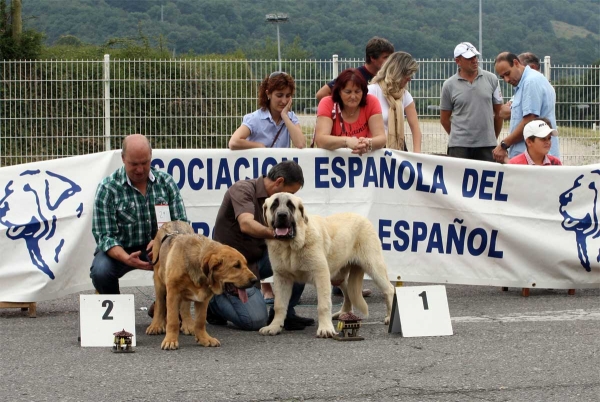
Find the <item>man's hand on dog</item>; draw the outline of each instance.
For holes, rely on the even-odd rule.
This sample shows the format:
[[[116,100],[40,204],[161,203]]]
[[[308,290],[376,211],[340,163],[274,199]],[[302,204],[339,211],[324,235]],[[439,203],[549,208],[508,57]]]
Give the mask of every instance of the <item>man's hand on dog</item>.
[[[149,271],[153,270],[153,266],[150,262],[140,259],[141,253],[141,251],[137,251],[130,254],[129,255],[126,261],[124,261],[127,265],[143,270],[149,270]]]

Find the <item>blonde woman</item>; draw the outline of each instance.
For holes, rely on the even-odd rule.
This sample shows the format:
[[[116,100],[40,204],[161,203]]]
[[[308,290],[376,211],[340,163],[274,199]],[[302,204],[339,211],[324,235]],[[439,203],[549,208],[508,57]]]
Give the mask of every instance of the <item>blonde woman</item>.
[[[406,85],[411,81],[412,77],[418,70],[418,65],[411,55],[405,52],[399,51],[391,54],[368,86],[368,93],[377,97],[381,105],[385,129],[387,137],[386,147],[392,149],[407,150],[404,131],[404,116],[406,116],[413,138],[413,152],[420,153],[421,149],[422,134],[419,125],[415,104],[411,95],[406,89]]]

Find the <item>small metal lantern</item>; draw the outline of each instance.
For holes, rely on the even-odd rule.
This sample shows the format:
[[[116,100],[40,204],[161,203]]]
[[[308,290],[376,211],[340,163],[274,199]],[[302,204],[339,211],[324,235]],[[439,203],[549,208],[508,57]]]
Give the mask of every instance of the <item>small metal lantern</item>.
[[[128,332],[123,329],[123,330],[114,333],[114,343],[112,351],[116,353],[131,353],[135,352],[132,346],[132,340],[133,334]]]
[[[350,312],[340,315],[338,318],[338,322],[337,329],[339,334],[333,338],[340,341],[356,341],[363,340],[365,339],[357,334],[361,326],[360,322],[362,319]]]

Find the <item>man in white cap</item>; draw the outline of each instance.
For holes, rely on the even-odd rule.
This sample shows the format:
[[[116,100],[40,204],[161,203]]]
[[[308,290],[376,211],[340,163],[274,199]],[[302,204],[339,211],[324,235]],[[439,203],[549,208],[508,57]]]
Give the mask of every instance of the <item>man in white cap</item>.
[[[448,156],[494,162],[493,150],[497,144],[497,139],[502,128],[503,119],[498,115],[503,102],[498,79],[494,74],[482,70],[478,65],[478,58],[480,54],[470,42],[462,42],[455,47],[454,56],[458,69],[457,73],[445,81],[442,88],[440,107],[441,111],[440,120],[443,127],[449,135],[448,150]]]
[[[551,165],[562,165],[560,159],[554,156],[548,154],[550,150],[552,141],[552,137],[557,135],[557,130],[551,128],[546,119],[536,119],[526,124],[523,131],[523,135],[526,147],[525,151],[509,160],[509,164],[538,165],[544,166]]]

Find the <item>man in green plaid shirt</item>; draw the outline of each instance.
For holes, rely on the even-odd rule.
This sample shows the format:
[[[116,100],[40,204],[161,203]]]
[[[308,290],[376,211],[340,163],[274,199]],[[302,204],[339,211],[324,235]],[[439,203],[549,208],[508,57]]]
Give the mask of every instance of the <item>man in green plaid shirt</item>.
[[[90,274],[94,286],[100,294],[119,294],[119,278],[134,269],[154,270],[150,262],[153,239],[158,230],[156,214],[156,206],[168,206],[170,220],[178,220],[187,221],[185,207],[177,185],[171,176],[150,166],[152,155],[152,149],[147,138],[139,134],[133,134],[124,139],[122,149],[122,159],[124,165],[100,183],[95,196],[92,231],[96,241],[97,247]]]

